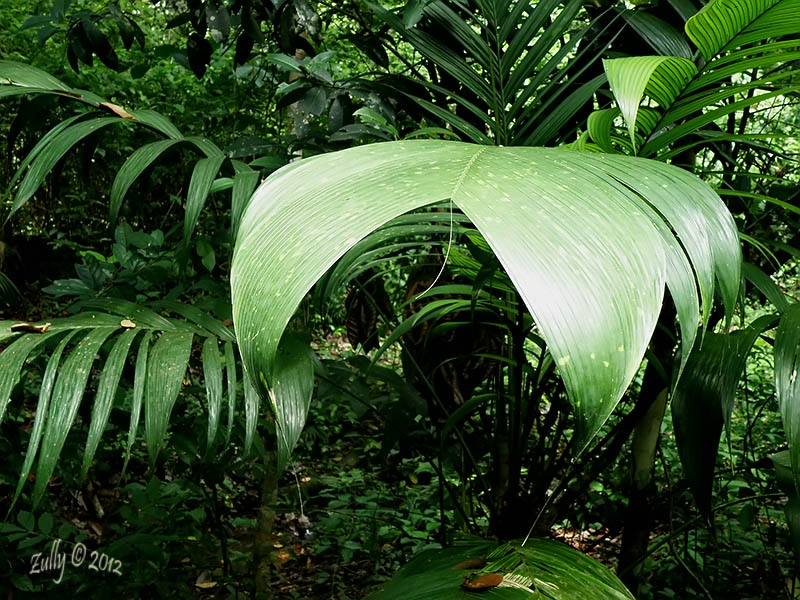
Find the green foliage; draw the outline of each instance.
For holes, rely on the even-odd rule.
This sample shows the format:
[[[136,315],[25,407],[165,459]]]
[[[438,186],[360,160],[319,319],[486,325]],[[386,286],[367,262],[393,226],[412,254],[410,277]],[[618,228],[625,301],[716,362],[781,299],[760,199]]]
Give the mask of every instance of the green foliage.
[[[547,540],[532,540],[522,544],[507,543],[496,547],[484,541],[467,541],[444,550],[429,550],[421,554],[401,569],[386,588],[370,597],[375,599],[412,598],[451,599],[473,591],[481,591],[486,597],[516,599],[538,597],[556,600],[591,598],[620,600],[633,598],[619,580],[609,571],[594,561],[563,544]]]
[[[13,318],[0,333],[0,446],[12,458],[0,472],[0,490],[14,506],[2,552],[16,560],[56,536],[73,545],[93,533],[88,519],[60,531],[76,513],[58,486],[115,489],[125,497],[102,524],[108,549],[135,567],[135,579],[102,582],[98,593],[135,597],[190,594],[198,582],[236,594],[270,562],[271,539],[241,540],[269,529],[276,489],[288,511],[305,481],[291,478],[309,461],[329,473],[332,456],[343,459],[339,478],[325,474],[305,506],[319,528],[290,565],[300,571],[317,556],[352,570],[319,579],[328,596],[385,579],[405,553],[446,542],[455,528],[511,539],[525,533],[611,537],[628,498],[622,450],[654,397],[666,386],[675,392],[661,442],[652,558],[638,557],[655,577],[636,594],[644,598],[710,596],[703,586],[758,594],[728,575],[744,565],[755,581],[784,581],[788,537],[780,526],[775,480],[764,459],[778,451],[774,472],[787,495],[786,521],[797,530],[792,386],[797,323],[777,265],[797,250],[792,154],[798,116],[782,105],[795,93],[798,0],[714,0],[698,11],[693,1],[624,6],[620,3],[411,0],[393,8],[350,1],[331,6],[295,0],[274,4],[222,2],[98,6],[57,1],[29,19],[17,6],[0,16],[0,27],[26,25],[0,40],[16,61],[0,61],[0,93],[13,108],[0,124],[9,134],[3,201],[12,259],[26,268],[22,238],[47,239],[53,251],[38,269],[0,275],[0,291]],[[460,573],[424,554],[375,597],[430,595],[422,582],[457,598],[484,575],[513,587],[491,587],[484,595],[630,597],[615,577],[563,547],[535,538],[524,547],[481,545],[487,565]],[[304,332],[322,325],[357,348],[309,353]],[[725,201],[679,169],[597,151],[672,160],[705,177]],[[58,592],[14,567],[2,577],[19,590]],[[749,310],[732,335],[726,331],[738,298]],[[42,333],[9,331],[21,320],[52,325]],[[763,295],[781,313],[749,318]],[[127,483],[101,483],[120,460]],[[748,246],[739,286],[740,255],[734,220]],[[458,138],[487,146],[438,141],[402,141],[416,137]],[[66,279],[67,251],[77,254],[76,278]],[[233,264],[234,336],[226,272]],[[90,583],[68,572],[69,588],[84,592]],[[390,143],[313,156],[376,139]],[[343,458],[338,445],[342,436],[360,440]],[[569,150],[521,147],[564,142]],[[782,411],[791,450],[777,422]],[[372,465],[351,466],[358,452]],[[237,339],[246,360],[237,369]],[[580,593],[570,588],[591,572]]]
[[[246,368],[264,398],[274,373],[275,352],[281,333],[302,298],[319,277],[362,237],[401,213],[447,197],[475,223],[514,282],[546,340],[566,384],[579,422],[577,446],[582,449],[600,429],[634,376],[660,310],[661,292],[665,279],[676,301],[689,348],[699,312],[694,289],[695,276],[699,281],[705,317],[709,314],[715,273],[728,311],[732,308],[738,285],[739,258],[730,218],[707,188],[676,171],[610,157],[598,161],[586,154],[525,148],[490,148],[449,142],[419,141],[370,146],[314,158],[279,172],[257,192],[242,222],[232,272],[234,315]],[[639,201],[639,194],[659,209],[684,236],[695,271],[650,205]],[[581,262],[557,259],[558,253],[579,227],[582,233]],[[375,204],[373,188],[392,190],[390,202]],[[606,216],[592,211],[593,197],[606,197]],[[628,229],[626,238],[607,236],[623,218]],[[558,183],[565,171],[571,173],[571,187]],[[261,270],[263,263],[276,266],[267,274]],[[688,201],[699,200],[689,217]],[[425,178],[424,172],[433,169],[436,178]],[[388,173],[402,181],[396,184],[387,178]],[[592,178],[584,177],[581,169],[591,171]],[[608,225],[598,228],[598,221],[605,218]],[[624,265],[613,256],[627,256]],[[324,212],[318,209],[322,198],[326,203]],[[720,226],[714,238],[706,234]],[[560,211],[547,213],[554,204]]]

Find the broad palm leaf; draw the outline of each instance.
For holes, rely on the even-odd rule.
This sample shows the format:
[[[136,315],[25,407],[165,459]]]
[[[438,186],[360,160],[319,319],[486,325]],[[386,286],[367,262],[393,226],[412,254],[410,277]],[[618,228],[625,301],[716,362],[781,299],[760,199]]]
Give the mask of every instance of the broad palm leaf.
[[[231,277],[236,330],[247,376],[263,398],[268,398],[275,377],[278,346],[284,330],[302,298],[323,274],[361,239],[396,216],[446,199],[465,214],[484,236],[518,290],[558,364],[579,423],[576,444],[583,449],[606,420],[630,382],[642,358],[660,310],[665,284],[678,306],[685,356],[693,344],[698,323],[707,320],[716,282],[729,313],[737,296],[741,261],[735,227],[724,205],[709,187],[679,169],[639,159],[538,148],[500,148],[441,141],[409,141],[378,144],[307,159],[278,171],[258,190],[244,216],[238,236]]]

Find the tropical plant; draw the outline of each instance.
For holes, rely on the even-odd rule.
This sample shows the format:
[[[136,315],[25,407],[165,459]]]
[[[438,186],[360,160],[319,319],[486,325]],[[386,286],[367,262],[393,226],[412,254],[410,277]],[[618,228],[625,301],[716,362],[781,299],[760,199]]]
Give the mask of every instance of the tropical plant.
[[[595,149],[582,138],[568,150],[516,146],[569,140],[583,110],[605,81],[602,75],[581,79],[607,46],[580,45],[590,30],[573,25],[582,3],[480,2],[410,2],[402,19],[376,6],[374,11],[426,57],[432,78],[410,95],[434,118],[473,143],[410,140],[365,146],[295,162],[272,175],[247,204],[260,175],[245,163],[229,162],[233,178],[214,181],[226,158],[212,143],[184,136],[159,114],[125,110],[18,63],[0,62],[1,95],[54,93],[114,114],[89,120],[82,114],[55,127],[22,163],[12,213],[28,202],[46,174],[76,142],[109,123],[140,122],[167,136],[134,151],[115,179],[110,210],[114,218],[131,183],[168,148],[188,140],[205,154],[193,171],[186,206],[182,241],[188,245],[209,191],[232,187],[231,232],[237,239],[231,278],[236,333],[244,363],[250,436],[260,395],[277,424],[276,456],[269,489],[300,436],[313,390],[313,361],[304,343],[286,328],[312,285],[325,276],[327,299],[344,280],[372,289],[346,270],[356,265],[368,279],[376,263],[356,260],[404,227],[413,236],[433,234],[448,238],[442,253],[428,256],[442,265],[450,258],[461,281],[432,282],[431,298],[384,342],[384,348],[416,325],[429,323],[429,340],[448,328],[489,322],[501,332],[502,347],[490,357],[499,367],[474,397],[446,417],[445,431],[457,437],[479,418],[489,419],[499,486],[477,498],[498,516],[503,506],[514,505],[513,518],[493,530],[506,540],[531,526],[546,529],[556,501],[569,502],[584,490],[661,398],[661,411],[667,398],[643,383],[639,402],[596,439],[640,368],[661,312],[666,284],[680,327],[680,357],[675,364],[676,399],[707,372],[693,351],[720,317],[711,307],[717,290],[726,328],[738,296],[741,258],[735,224],[721,200],[709,187],[678,168],[638,158],[574,151]],[[792,59],[788,40],[761,42],[793,33],[776,14],[791,20],[796,0],[771,1],[752,5],[742,0],[713,0],[686,27],[707,63],[699,69],[689,60],[660,57],[607,63],[612,90],[622,110],[596,113],[588,125],[593,141],[604,151],[624,150],[667,159],[694,146],[679,144],[680,137],[754,102],[753,96],[693,117],[707,105],[757,88],[749,84],[712,93],[736,62],[728,55],[715,64],[708,57],[741,42],[748,69]],[[47,340],[58,341],[44,375],[50,383],[67,345],[89,328],[63,366],[76,377],[111,335],[121,332],[102,376],[93,440],[100,435],[106,407],[135,334],[124,321],[164,332],[157,342],[175,361],[168,373],[142,366],[142,382],[153,382],[153,423],[147,434],[155,460],[194,333],[208,337],[205,365],[209,396],[209,446],[215,435],[221,386],[217,335],[226,341],[226,368],[235,364],[229,329],[167,305],[152,307],[182,313],[190,322],[167,319],[141,308],[110,301],[94,329],[80,316],[23,334],[2,352],[9,392],[32,348]],[[548,581],[529,563],[533,546],[554,560],[562,550],[537,540],[512,547],[481,547],[478,555],[488,561],[463,580],[450,574],[437,597],[451,597],[479,581],[502,583],[505,595],[561,594],[569,583]],[[58,376],[54,391],[69,396],[57,415],[37,486],[45,484],[84,388]],[[523,470],[553,432],[550,456],[561,460],[535,491],[520,490]],[[667,373],[674,344],[670,340],[648,356],[648,369]],[[599,572],[593,581],[602,597],[628,597],[616,581]],[[780,364],[791,365],[792,321],[785,316]],[[665,109],[667,129],[656,127],[655,108],[640,105],[645,94]],[[790,423],[791,370],[781,370],[786,419]],[[406,571],[390,589],[399,594],[415,585]],[[623,115],[630,139],[611,133],[617,113]],[[438,211],[403,218],[407,212],[434,205]],[[731,6],[756,11],[742,22]],[[758,85],[792,76],[783,71]],[[695,89],[692,82],[709,73],[710,79]],[[742,132],[721,142],[745,142]],[[54,339],[72,327],[79,332]],[[725,379],[726,394],[736,378]],[[760,334],[760,323],[745,339]],[[181,352],[167,352],[172,341]]]
[[[755,189],[760,176],[744,176],[757,157],[783,156],[777,141],[784,139],[780,131],[768,130],[751,134],[748,126],[759,108],[771,107],[796,94],[797,32],[800,25],[800,5],[795,1],[738,2],[734,0],[717,0],[698,10],[684,5],[685,39],[670,35],[684,44],[691,41],[698,53],[673,56],[665,45],[661,56],[631,56],[603,61],[616,107],[598,109],[587,119],[588,134],[600,150],[671,161],[699,174],[707,172],[743,228],[752,229],[754,201],[797,212],[794,206]],[[681,458],[702,514],[711,519],[711,488],[722,425],[729,433],[732,404],[747,354],[760,334],[778,319],[764,319],[752,324],[745,333],[729,338],[708,332],[704,347],[693,352],[686,374],[675,390],[672,411]],[[646,552],[652,496],[649,476],[637,477],[631,502],[621,562],[622,569],[635,565]],[[743,273],[749,283],[782,311],[788,305],[783,295],[756,265],[746,264]],[[765,240],[741,233],[740,237],[769,262],[777,262],[772,249],[785,243],[772,227]],[[652,473],[657,435],[637,455],[634,448],[634,473]],[[712,402],[701,406],[690,399],[699,395]],[[658,357],[665,366],[669,366],[669,348]],[[660,422],[664,407],[653,419]]]
[[[254,195],[240,227],[231,275],[235,323],[246,374],[260,394],[272,404],[278,427],[288,439],[296,439],[303,424],[306,406],[271,383],[284,377],[278,344],[297,306],[316,281],[362,238],[398,215],[445,198],[464,213],[483,235],[518,291],[536,326],[535,339],[543,339],[566,385],[578,425],[573,441],[577,454],[584,450],[602,426],[629,385],[643,357],[659,313],[665,283],[675,301],[686,349],[694,343],[697,322],[707,323],[716,280],[729,315],[737,298],[740,258],[734,223],[717,196],[704,184],[676,167],[624,157],[602,156],[557,149],[492,147],[440,141],[407,141],[370,145],[300,161],[273,175]],[[575,243],[575,230],[580,230],[580,263],[563,249]],[[393,190],[387,202],[376,202],[375,189]],[[291,410],[291,419],[280,419]],[[275,265],[264,272],[263,264]]]
[[[85,312],[37,325],[3,322],[0,337],[6,346],[0,357],[0,418],[5,414],[11,393],[26,362],[43,347],[52,346],[43,376],[31,438],[12,504],[17,500],[38,456],[33,504],[37,506],[44,493],[89,382],[93,364],[98,354],[106,356],[95,395],[81,469],[81,478],[86,476],[109,418],[123,370],[135,351],[136,360],[130,421],[126,450],[128,457],[138,432],[139,422],[144,411],[145,433],[151,464],[155,464],[166,434],[171,412],[183,383],[195,336],[203,338],[202,364],[206,389],[208,424],[207,449],[211,449],[218,437],[219,422],[223,407],[223,369],[227,379],[227,427],[224,438],[229,440],[236,403],[236,368],[233,333],[221,323],[194,307],[167,300],[155,307],[176,313],[185,319],[166,318],[151,310],[123,300],[110,298],[82,301]],[[245,404],[249,425],[245,446],[249,449],[255,429],[255,403],[250,399]],[[219,348],[219,341],[224,342],[224,360]]]

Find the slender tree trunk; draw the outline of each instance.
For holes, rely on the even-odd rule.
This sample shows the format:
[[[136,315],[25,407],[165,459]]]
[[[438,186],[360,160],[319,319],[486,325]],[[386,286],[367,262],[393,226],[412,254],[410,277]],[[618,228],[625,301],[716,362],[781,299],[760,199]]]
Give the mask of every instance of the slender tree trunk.
[[[622,580],[634,595],[638,598],[643,569],[641,558],[646,554],[653,522],[653,507],[657,492],[653,477],[656,450],[666,405],[667,389],[665,388],[659,394],[635,429],[632,444],[632,486],[626,513],[619,565],[619,570]]]
[[[276,510],[278,483],[277,462],[274,453],[269,452],[266,459],[264,481],[263,479],[261,505],[259,509],[253,549],[255,600],[270,600],[275,597],[270,586],[272,566],[271,553],[273,545],[273,533],[276,516]]]

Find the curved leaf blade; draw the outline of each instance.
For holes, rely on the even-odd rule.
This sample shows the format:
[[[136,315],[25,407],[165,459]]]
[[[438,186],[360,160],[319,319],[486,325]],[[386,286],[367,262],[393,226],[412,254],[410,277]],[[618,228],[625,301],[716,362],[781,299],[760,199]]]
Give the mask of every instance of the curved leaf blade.
[[[155,464],[158,454],[163,445],[172,409],[182,386],[191,350],[193,334],[185,331],[167,331],[160,336],[149,352],[144,397],[146,438],[151,465]]]
[[[188,242],[194,230],[214,180],[224,160],[222,155],[201,159],[197,162],[194,168],[187,193],[186,210],[184,225],[184,241]]]
[[[663,107],[670,106],[686,85],[697,72],[695,65],[689,59],[659,56],[650,57],[633,57],[605,60],[603,62],[610,86],[628,128],[632,143],[636,145],[635,133],[637,128],[637,114],[645,93]]]
[[[218,427],[222,398],[222,365],[217,340],[209,336],[203,344],[202,357],[208,413],[207,453],[211,451]]]
[[[107,423],[129,349],[138,331],[131,329],[123,332],[116,340],[106,360],[98,386],[92,411],[91,420],[81,468],[81,480],[85,478]]]
[[[150,143],[135,150],[122,165],[113,182],[110,194],[109,216],[112,223],[116,220],[125,195],[135,181],[158,157],[181,140],[169,139]]]
[[[46,147],[42,148],[32,163],[18,189],[12,206],[9,212],[9,218],[17,211],[31,198],[42,183],[45,177],[66,153],[77,143],[102,128],[114,123],[125,121],[117,117],[100,117],[91,120],[80,122],[65,129],[55,136]]]
[[[794,475],[796,489],[800,489],[800,378],[797,373],[800,368],[800,303],[794,303],[783,313],[777,330],[774,351],[774,366],[776,391],[785,433],[790,447],[789,451],[792,471]]]
[[[148,361],[150,346],[153,335],[153,331],[146,331],[138,347],[134,377],[134,384],[130,423],[126,446],[125,459],[121,473],[125,472],[135,440],[139,422],[144,395]]]
[[[587,154],[556,149],[484,147],[454,142],[430,140],[394,142],[359,147],[294,163],[272,175],[257,191],[242,220],[231,275],[236,333],[247,372],[262,398],[268,399],[279,338],[300,301],[316,281],[359,240],[398,215],[448,198],[464,211],[482,233],[515,284],[553,353],[580,423],[577,444],[585,445],[601,426],[628,385],[644,353],[658,315],[667,274],[668,253],[682,246],[674,236],[667,241],[653,222],[664,218],[685,243],[694,274],[702,280],[704,311],[710,306],[716,272],[729,315],[736,297],[741,259],[733,220],[709,187],[676,167],[628,157]]]
[[[226,443],[229,442],[234,420],[237,391],[237,375],[235,353],[233,342],[229,341],[224,344],[224,353],[227,389],[227,426],[225,436]]]
[[[771,9],[782,4],[789,9],[790,27],[792,20],[800,24],[800,4],[795,0],[713,0],[688,20],[685,27],[687,35],[698,48],[705,59],[709,60],[727,47],[735,38],[749,27],[758,26],[758,20],[762,17],[770,21],[778,20],[769,18]],[[786,19],[779,19],[785,23]],[[799,30],[796,25],[794,31]],[[773,34],[768,37],[777,37]]]
[[[284,334],[278,349],[272,387],[270,391],[273,408],[275,412],[278,436],[277,473],[282,473],[300,436],[306,421],[314,385],[313,364],[309,348],[302,340],[292,334]]]
[[[57,461],[75,417],[89,378],[92,364],[101,346],[114,330],[106,328],[91,329],[73,349],[61,368],[54,388],[42,443],[33,495],[34,506],[38,505],[56,465]]]
[[[50,357],[42,380],[33,427],[30,436],[23,465],[13,499],[9,508],[9,513],[17,500],[30,473],[39,445],[45,424],[54,383],[64,349],[78,331],[76,330],[68,333],[60,340]]]

